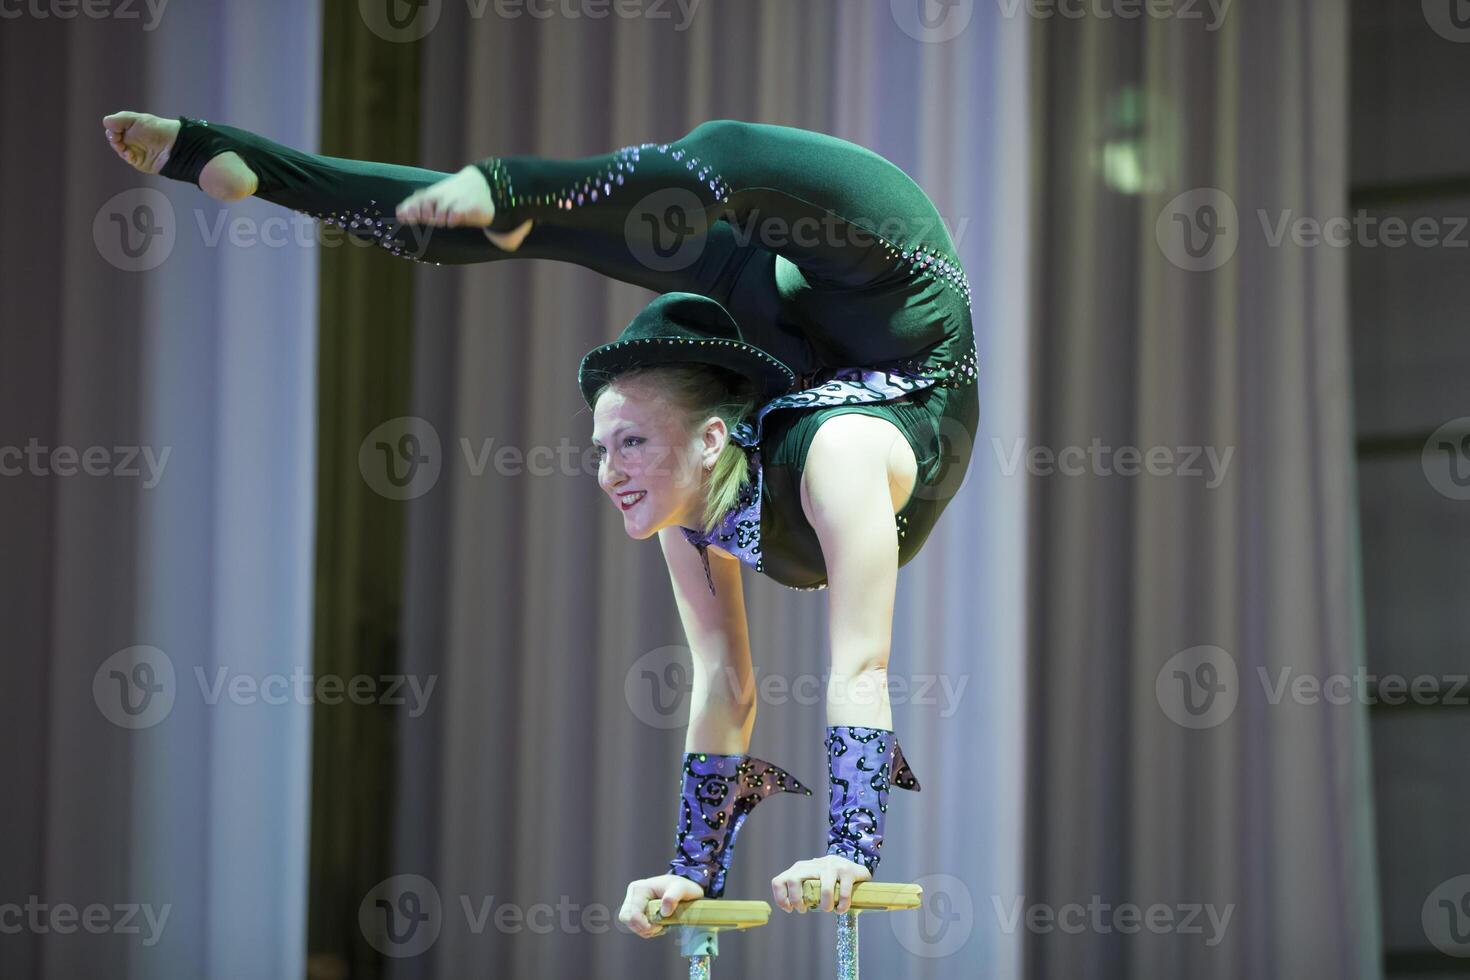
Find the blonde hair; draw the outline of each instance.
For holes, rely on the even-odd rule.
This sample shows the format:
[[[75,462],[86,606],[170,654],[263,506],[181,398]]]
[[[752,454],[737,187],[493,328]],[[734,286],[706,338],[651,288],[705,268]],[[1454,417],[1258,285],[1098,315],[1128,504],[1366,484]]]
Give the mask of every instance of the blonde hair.
[[[758,393],[754,381],[733,371],[710,364],[687,362],[683,363],[642,366],[628,369],[598,387],[591,400],[594,409],[602,394],[614,385],[629,381],[644,381],[683,411],[682,426],[689,431],[712,415],[721,418],[732,432],[737,424],[756,410]],[[725,513],[736,504],[742,491],[749,484],[746,448],[728,438],[710,474],[701,521],[703,532],[707,534],[714,530]]]

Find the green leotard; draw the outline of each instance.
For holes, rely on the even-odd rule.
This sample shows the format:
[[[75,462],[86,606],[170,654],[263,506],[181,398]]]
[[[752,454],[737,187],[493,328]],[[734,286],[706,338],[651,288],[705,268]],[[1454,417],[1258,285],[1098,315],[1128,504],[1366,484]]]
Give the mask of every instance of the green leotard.
[[[475,162],[490,183],[497,212],[490,231],[508,231],[533,217],[533,228],[514,253],[497,248],[480,229],[402,226],[392,217],[398,201],[449,174],[422,168],[338,158],[296,150],[235,127],[180,116],[182,126],[162,175],[195,183],[207,160],[230,149],[238,153],[260,180],[256,196],[333,223],[401,257],[439,265],[540,258],[574,263],[659,292],[684,291],[707,295],[726,306],[748,340],[792,367],[801,390],[821,384],[842,368],[863,367],[924,381],[922,390],[867,403],[781,408],[766,415],[759,441],[764,478],[760,502],[757,570],[791,588],[822,588],[827,576],[818,539],[800,507],[800,479],[808,448],[820,422],[851,411],[888,418],[907,436],[918,460],[918,484],[896,519],[900,566],[916,554],[964,477],[978,426],[975,353],[968,286],[952,241],[929,198],[900,168],[861,146],[828,135],[796,128],[728,120],[706,121],[675,142],[641,144],[586,158],[490,157]]]

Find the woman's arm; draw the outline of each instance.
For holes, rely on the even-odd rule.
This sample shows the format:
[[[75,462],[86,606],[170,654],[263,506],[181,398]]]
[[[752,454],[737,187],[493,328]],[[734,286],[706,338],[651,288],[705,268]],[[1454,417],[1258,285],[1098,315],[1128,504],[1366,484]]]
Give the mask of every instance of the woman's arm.
[[[892,728],[887,682],[898,567],[898,536],[890,475],[895,445],[907,449],[907,443],[891,422],[865,415],[847,414],[829,418],[820,425],[808,451],[801,482],[802,508],[821,545],[828,583],[831,681],[827,701],[828,724]]]
[[[685,752],[747,753],[756,713],[754,680],[739,560],[710,554],[710,575],[716,582],[717,594],[710,594],[699,553],[689,545],[677,526],[660,530],[659,539],[668,566],[676,603],[691,651],[693,679]]]

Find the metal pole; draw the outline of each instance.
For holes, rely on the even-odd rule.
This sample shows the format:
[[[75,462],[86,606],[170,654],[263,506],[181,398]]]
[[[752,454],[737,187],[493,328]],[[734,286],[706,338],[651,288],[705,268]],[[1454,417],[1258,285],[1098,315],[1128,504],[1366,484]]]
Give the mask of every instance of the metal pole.
[[[852,909],[837,916],[837,942],[836,946],[837,964],[837,975],[840,980],[858,980],[859,974],[858,916],[859,910]]]
[[[713,957],[718,955],[718,932],[714,929],[697,926],[679,926],[680,954],[689,958],[689,980],[710,980]]]

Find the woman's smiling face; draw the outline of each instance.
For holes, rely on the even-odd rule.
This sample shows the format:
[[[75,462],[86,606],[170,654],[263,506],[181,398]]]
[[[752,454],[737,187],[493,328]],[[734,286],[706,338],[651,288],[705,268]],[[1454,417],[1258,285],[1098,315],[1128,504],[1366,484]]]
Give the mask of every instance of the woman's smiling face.
[[[689,432],[682,423],[682,411],[645,380],[622,380],[607,388],[596,401],[592,438],[599,462],[598,483],[622,514],[626,531],[631,538],[645,539],[670,526],[700,527],[705,500],[705,477],[722,449],[726,435],[723,422],[714,417],[701,434]]]

